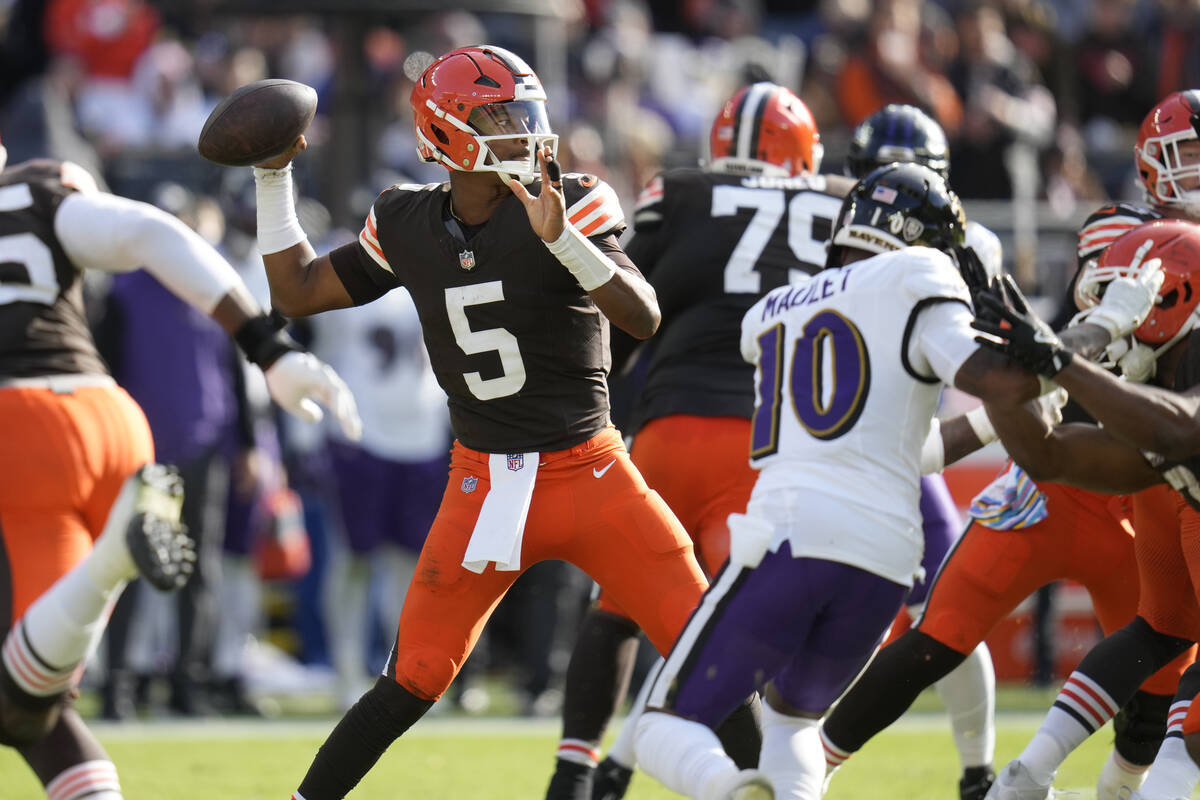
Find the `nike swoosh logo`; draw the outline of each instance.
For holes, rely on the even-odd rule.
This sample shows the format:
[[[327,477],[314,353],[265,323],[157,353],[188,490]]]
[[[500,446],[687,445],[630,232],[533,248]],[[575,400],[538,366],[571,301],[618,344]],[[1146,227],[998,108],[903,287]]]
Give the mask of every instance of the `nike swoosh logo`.
[[[599,469],[593,468],[593,473],[594,477],[598,479],[603,477],[608,470],[616,463],[615,458],[614,460],[604,467],[605,468]]]

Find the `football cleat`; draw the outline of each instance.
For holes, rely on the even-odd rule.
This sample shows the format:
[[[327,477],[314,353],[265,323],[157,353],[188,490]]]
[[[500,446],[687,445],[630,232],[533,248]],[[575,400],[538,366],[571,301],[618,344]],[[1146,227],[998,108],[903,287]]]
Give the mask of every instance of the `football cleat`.
[[[593,787],[592,800],[620,800],[625,796],[632,778],[633,770],[617,762],[610,756],[603,759],[597,768],[593,781]]]
[[[126,527],[125,540],[131,557],[140,575],[156,588],[163,591],[175,590],[185,585],[193,572],[196,559],[195,544],[180,521],[183,498],[183,482],[174,468],[152,463],[144,466],[128,480],[116,505],[131,501],[133,514]]]
[[[969,775],[965,772],[959,783],[960,800],[984,800],[995,779],[995,775],[990,767],[973,768],[972,773],[982,770],[982,774],[978,775],[974,774]]]
[[[1055,793],[1049,784],[1039,784],[1032,778],[1027,767],[1014,758],[999,774],[985,796],[989,800],[1048,800],[1055,797]]]

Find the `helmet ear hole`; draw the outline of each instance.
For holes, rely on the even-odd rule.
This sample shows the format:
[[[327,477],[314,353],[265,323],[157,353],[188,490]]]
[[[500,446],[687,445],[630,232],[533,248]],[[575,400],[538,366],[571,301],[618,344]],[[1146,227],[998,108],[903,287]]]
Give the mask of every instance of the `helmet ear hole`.
[[[444,146],[450,146],[450,140],[446,133],[438,126],[430,126],[435,138]]]
[[[1167,310],[1174,307],[1179,300],[1179,289],[1173,289],[1162,296],[1158,307],[1163,310]]]

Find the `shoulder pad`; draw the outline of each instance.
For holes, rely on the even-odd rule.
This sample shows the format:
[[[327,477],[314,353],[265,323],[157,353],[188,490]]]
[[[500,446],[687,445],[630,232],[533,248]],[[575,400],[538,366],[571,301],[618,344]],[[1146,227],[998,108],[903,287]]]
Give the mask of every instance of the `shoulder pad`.
[[[619,233],[624,230],[624,215],[615,191],[605,182],[593,174],[567,173],[563,178],[564,193],[567,206],[566,213],[568,221],[586,237],[597,237],[612,233]]]
[[[425,184],[407,183],[395,184],[388,189],[393,189],[398,191],[411,192],[432,191],[440,188],[446,184],[442,183],[431,183]]]
[[[903,287],[906,294],[912,301],[916,302],[926,298],[934,297],[958,299],[970,305],[970,293],[958,269],[950,258],[944,253],[936,249],[924,247],[911,247],[895,252],[893,256],[904,261],[893,266],[904,271]]]
[[[1160,213],[1152,209],[1125,203],[1117,203],[1102,207],[1090,215],[1079,230],[1077,252],[1080,262],[1097,256],[1115,239],[1142,223],[1162,218]]]

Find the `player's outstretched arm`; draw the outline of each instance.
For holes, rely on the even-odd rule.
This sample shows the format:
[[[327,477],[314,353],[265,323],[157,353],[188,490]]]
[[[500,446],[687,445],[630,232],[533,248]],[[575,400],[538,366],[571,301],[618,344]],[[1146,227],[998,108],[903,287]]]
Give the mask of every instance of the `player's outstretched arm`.
[[[985,407],[996,432],[1012,459],[1036,481],[1050,481],[1069,484],[1096,492],[1113,494],[1133,492],[1162,482],[1162,478],[1147,462],[1139,450],[1113,437],[1103,429],[1091,424],[1056,424],[1046,416],[1044,407],[1037,402],[1018,405],[985,402]]]
[[[517,179],[509,182],[510,189],[525,207],[533,230],[590,295],[597,306],[613,324],[637,339],[647,339],[655,333],[661,320],[661,314],[653,287],[635,270],[621,268],[594,244],[566,221],[560,168],[544,151],[537,154],[542,173],[542,189],[538,196],[533,196]]]
[[[349,437],[356,438],[362,431],[352,394],[333,370],[302,349],[282,332],[282,323],[266,316],[235,271],[215,249],[176,218],[151,205],[106,193],[82,192],[65,197],[55,217],[55,231],[69,259],[81,267],[116,273],[143,267],[176,295],[213,319],[231,335],[249,359],[263,370],[273,397],[284,409],[311,422],[322,418],[321,404],[333,412]]]
[[[1053,379],[1094,417],[1102,423],[1110,434],[1136,448],[1153,452],[1172,460],[1182,460],[1200,453],[1200,387],[1180,393],[1153,386],[1120,380],[1099,366],[1076,358]]]
[[[307,147],[305,136],[300,136],[289,150],[277,157],[254,167],[257,207],[258,243],[269,281],[273,306],[287,316],[306,316],[326,310],[349,307],[354,303],[334,270],[328,255],[317,256],[300,225],[295,211],[291,164],[295,157]]]

